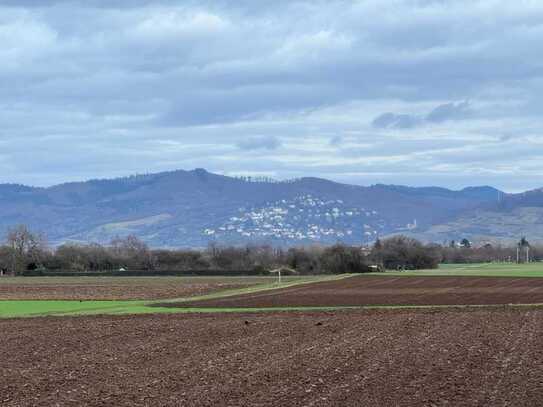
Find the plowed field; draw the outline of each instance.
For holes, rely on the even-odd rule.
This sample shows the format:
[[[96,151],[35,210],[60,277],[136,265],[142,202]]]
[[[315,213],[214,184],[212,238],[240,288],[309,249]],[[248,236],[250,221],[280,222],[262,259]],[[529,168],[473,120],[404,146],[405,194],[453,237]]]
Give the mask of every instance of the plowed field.
[[[227,289],[241,288],[273,281],[273,278],[245,277],[236,278],[222,277],[103,277],[99,278],[89,277],[49,277],[45,278],[35,277],[28,277],[24,278],[0,278],[0,300],[97,300],[162,299],[183,297],[207,294]]]
[[[543,303],[543,279],[537,278],[450,277],[410,277],[364,276],[326,282],[322,282],[282,289],[190,303],[182,306],[199,307],[286,307],[388,305],[480,305],[503,304],[526,304]],[[181,306],[175,303],[167,306]]]
[[[540,406],[543,395],[543,309],[496,309],[420,311],[408,310],[343,311],[332,313],[285,313],[234,315],[159,315],[104,317],[46,318],[0,320],[0,405],[8,407],[35,406],[332,406]]]

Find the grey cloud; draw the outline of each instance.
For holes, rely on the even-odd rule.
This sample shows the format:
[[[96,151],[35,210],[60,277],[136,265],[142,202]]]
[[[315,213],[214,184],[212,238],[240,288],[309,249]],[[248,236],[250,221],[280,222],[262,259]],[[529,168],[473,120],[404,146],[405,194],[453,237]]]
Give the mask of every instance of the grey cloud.
[[[422,120],[418,117],[413,115],[403,114],[396,114],[388,112],[390,113],[385,113],[375,118],[372,122],[373,127],[386,129],[387,128],[406,129],[413,128],[421,124]]]
[[[405,114],[399,114],[388,112],[380,115],[373,119],[372,124],[373,127],[387,129],[385,128],[408,129],[422,125],[426,122],[433,123],[442,123],[449,120],[461,120],[469,118],[473,116],[473,113],[468,102],[464,101],[465,102],[456,103],[452,102],[439,105],[433,109],[424,117],[420,117],[415,115]]]
[[[430,122],[439,123],[449,120],[459,120],[464,119],[469,117],[471,113],[469,103],[466,101],[459,103],[453,103],[453,102],[440,105],[435,108],[426,116],[426,120]]]
[[[273,137],[253,137],[238,142],[237,147],[242,150],[273,150],[277,149],[281,146],[281,142],[277,138]]]
[[[343,137],[339,136],[333,136],[329,141],[329,145],[334,146],[339,146],[344,143]]]

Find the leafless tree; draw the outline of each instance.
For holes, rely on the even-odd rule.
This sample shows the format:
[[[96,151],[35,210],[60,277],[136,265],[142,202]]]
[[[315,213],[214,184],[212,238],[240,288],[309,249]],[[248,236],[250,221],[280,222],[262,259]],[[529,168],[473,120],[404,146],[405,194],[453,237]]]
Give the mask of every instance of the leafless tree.
[[[18,274],[23,273],[30,264],[39,265],[47,249],[47,244],[44,236],[30,231],[26,225],[19,225],[8,230],[7,237],[7,245],[11,250],[12,259],[11,266],[12,273]]]
[[[124,260],[127,267],[142,267],[150,270],[155,268],[156,262],[154,257],[147,244],[134,235],[129,235],[123,238],[116,238],[111,241],[110,247],[113,255],[118,257]]]

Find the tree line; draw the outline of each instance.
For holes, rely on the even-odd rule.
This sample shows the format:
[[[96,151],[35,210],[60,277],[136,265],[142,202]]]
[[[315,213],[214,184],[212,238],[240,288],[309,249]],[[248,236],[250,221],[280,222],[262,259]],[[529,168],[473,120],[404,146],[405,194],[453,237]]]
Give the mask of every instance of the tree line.
[[[0,246],[0,270],[5,273],[21,275],[44,274],[48,272],[62,272],[147,271],[159,273],[164,271],[224,273],[233,272],[255,274],[266,274],[270,269],[285,266],[295,270],[301,274],[327,274],[350,273],[375,271],[384,268],[399,268],[412,269],[436,267],[441,259],[438,253],[430,247],[410,238],[400,236],[380,241],[370,250],[365,250],[361,247],[344,245],[295,247],[286,249],[265,245],[250,245],[239,247],[211,244],[205,250],[185,249],[152,249],[139,238],[132,236],[113,239],[108,245],[67,243],[54,248],[49,247],[45,236],[31,231],[25,226],[21,225],[9,230],[4,244]]]
[[[476,263],[503,262],[522,263],[543,261],[543,245],[532,244],[523,236],[517,243],[505,245],[486,243],[475,248],[468,239],[463,239],[458,245],[453,240],[447,245],[440,246],[440,250],[442,259],[441,263]]]
[[[487,245],[475,248],[465,242],[461,245],[452,244],[448,245],[424,244],[410,237],[398,236],[376,241],[372,247],[364,247],[344,245],[294,247],[286,249],[265,245],[249,245],[240,247],[211,244],[205,250],[185,249],[152,249],[140,239],[134,236],[115,238],[108,245],[67,243],[54,248],[49,247],[44,236],[30,231],[26,226],[22,225],[9,230],[4,244],[0,246],[0,272],[19,275],[45,274],[52,272],[70,272],[74,273],[118,271],[143,271],[157,273],[172,271],[190,273],[227,274],[231,273],[264,274],[275,268],[285,266],[295,270],[301,274],[322,274],[361,273],[388,269],[399,270],[436,268],[441,263],[474,263],[500,261],[525,261],[525,250],[518,250],[529,246],[529,260],[543,260],[543,247],[530,246],[525,238],[516,246],[507,247]]]

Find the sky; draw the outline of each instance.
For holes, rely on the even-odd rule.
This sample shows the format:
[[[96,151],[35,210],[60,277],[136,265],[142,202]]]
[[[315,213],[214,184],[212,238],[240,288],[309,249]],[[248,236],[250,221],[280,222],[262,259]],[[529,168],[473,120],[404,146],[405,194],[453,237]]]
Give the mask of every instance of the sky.
[[[543,2],[539,0],[395,0],[327,1],[239,0],[235,1],[51,0],[0,0],[0,182],[45,186],[63,182],[202,167],[224,175],[257,175],[283,179],[312,176],[361,185],[377,184],[434,185],[457,189],[474,185],[491,185],[511,192],[543,187]]]

